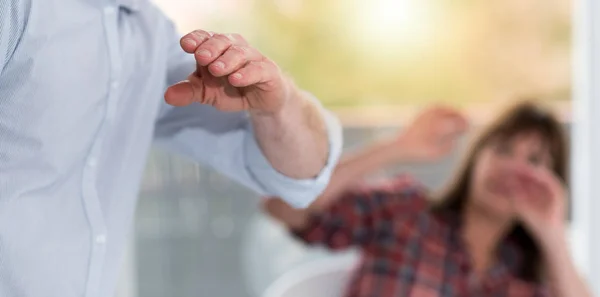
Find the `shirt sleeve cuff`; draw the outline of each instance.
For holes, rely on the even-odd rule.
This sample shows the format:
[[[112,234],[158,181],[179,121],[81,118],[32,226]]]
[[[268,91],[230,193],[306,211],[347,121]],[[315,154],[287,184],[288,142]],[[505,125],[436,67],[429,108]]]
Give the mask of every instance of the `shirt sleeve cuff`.
[[[316,101],[324,117],[327,128],[329,143],[329,152],[327,164],[315,178],[307,179],[295,179],[285,176],[274,169],[264,155],[251,131],[245,142],[246,161],[249,171],[258,184],[263,188],[264,194],[280,197],[293,206],[299,208],[304,208],[311,204],[323,191],[327,185],[341,153],[343,141],[342,136],[342,128],[337,118],[330,112],[324,109],[313,96],[309,96]]]

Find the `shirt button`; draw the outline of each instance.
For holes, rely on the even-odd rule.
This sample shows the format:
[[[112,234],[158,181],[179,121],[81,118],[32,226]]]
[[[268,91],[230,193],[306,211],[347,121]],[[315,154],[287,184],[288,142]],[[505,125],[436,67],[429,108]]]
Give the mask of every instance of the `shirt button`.
[[[96,167],[97,163],[97,160],[95,158],[91,158],[88,162],[88,165],[91,167]]]
[[[104,12],[108,15],[112,15],[116,13],[116,8],[111,6],[107,7],[105,7]]]
[[[106,235],[102,234],[98,235],[97,235],[95,239],[96,244],[100,244],[101,245],[106,243]]]

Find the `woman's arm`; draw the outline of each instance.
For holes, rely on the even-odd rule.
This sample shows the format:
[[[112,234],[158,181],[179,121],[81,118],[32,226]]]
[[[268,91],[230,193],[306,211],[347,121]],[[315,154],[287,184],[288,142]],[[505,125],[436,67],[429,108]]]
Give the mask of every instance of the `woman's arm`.
[[[333,250],[338,250],[353,246],[366,246],[371,243],[377,238],[377,234],[392,232],[389,222],[412,218],[416,214],[426,209],[428,204],[425,189],[409,176],[405,175],[387,181],[383,184],[359,189],[346,193],[326,209],[320,210],[296,209],[278,198],[269,199],[265,201],[265,210],[274,218],[285,224],[288,229],[299,239],[310,245],[323,245]]]
[[[374,212],[376,208],[380,208],[385,206],[369,207],[368,198],[372,193],[363,193],[359,195],[344,195],[353,185],[363,177],[384,167],[395,163],[422,162],[434,161],[448,154],[453,148],[457,138],[467,129],[467,122],[460,113],[448,108],[436,107],[424,112],[396,138],[384,140],[374,144],[358,152],[345,156],[335,169],[328,185],[323,194],[307,209],[296,209],[277,198],[270,198],[265,201],[265,209],[271,216],[285,224],[289,229],[297,231],[305,229],[315,215],[326,211],[330,213],[338,212],[347,216],[344,221],[355,221],[358,216],[366,217],[366,212]],[[345,211],[345,206],[354,207],[353,203],[362,203],[367,206],[362,208],[362,213],[355,213],[351,211]],[[396,190],[407,186],[405,181],[396,182]]]
[[[566,189],[561,180],[549,168],[523,165],[514,167],[510,179],[513,186],[511,198],[514,207],[521,221],[537,241],[544,261],[544,272],[547,279],[552,296],[561,297],[592,297],[591,292],[576,268],[569,252],[566,233]]]
[[[572,259],[565,236],[558,233],[550,239],[545,240],[542,246],[545,259],[545,265],[552,295],[558,297],[570,297],[574,296],[583,297],[593,297],[592,293],[576,267]]]
[[[383,140],[355,153],[345,155],[335,169],[333,173],[330,181],[326,189],[322,195],[306,209],[295,208],[278,198],[268,198],[264,203],[264,207],[267,213],[272,217],[283,223],[292,231],[300,231],[305,229],[309,225],[309,221],[314,218],[317,214],[321,214],[327,210],[332,211],[335,205],[339,209],[344,204],[351,204],[355,202],[349,202],[350,199],[362,199],[359,197],[344,197],[344,195],[352,185],[363,177],[369,174],[377,171],[388,165],[395,163],[410,160],[409,155],[401,144],[401,140],[395,139]]]
[[[322,195],[309,206],[310,209],[324,209],[333,203],[350,187],[365,176],[392,164],[418,162],[430,162],[435,161],[451,152],[456,143],[456,139],[464,133],[468,126],[466,119],[458,112],[452,109],[441,107],[436,107],[427,110],[418,116],[413,123],[403,130],[398,137],[377,142],[358,152],[345,155],[335,169],[330,181]]]
[[[410,154],[402,144],[402,141],[397,139],[389,139],[380,141],[364,149],[354,153],[346,154],[342,159],[335,169],[328,185],[320,197],[309,206],[309,210],[314,210],[325,209],[352,186],[355,182],[359,181],[366,176],[394,164],[407,162],[411,161]]]

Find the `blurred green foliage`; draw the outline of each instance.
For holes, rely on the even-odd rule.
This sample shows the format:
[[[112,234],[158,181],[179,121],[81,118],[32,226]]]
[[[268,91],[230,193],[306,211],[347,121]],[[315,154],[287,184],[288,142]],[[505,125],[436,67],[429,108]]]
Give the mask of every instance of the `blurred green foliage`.
[[[566,0],[445,1],[405,0],[426,2],[432,13],[428,19],[419,20],[429,25],[428,36],[409,44],[391,27],[387,39],[375,42],[367,37],[369,28],[361,26],[363,12],[357,4],[363,0],[253,0],[243,18],[232,24],[231,20],[223,19],[214,23],[215,27],[244,33],[252,43],[294,77],[299,85],[311,91],[330,107],[388,104],[422,104],[436,101],[459,105],[489,100],[501,100],[520,95],[536,95],[551,100],[568,100],[570,95],[570,3]],[[404,34],[413,28],[404,28]]]

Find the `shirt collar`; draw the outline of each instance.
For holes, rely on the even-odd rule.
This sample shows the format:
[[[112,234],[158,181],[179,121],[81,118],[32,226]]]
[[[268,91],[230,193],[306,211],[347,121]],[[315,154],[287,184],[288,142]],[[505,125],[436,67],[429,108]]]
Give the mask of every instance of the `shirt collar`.
[[[123,8],[132,12],[136,12],[140,10],[144,1],[147,1],[145,0],[116,0],[116,2],[118,6]]]

